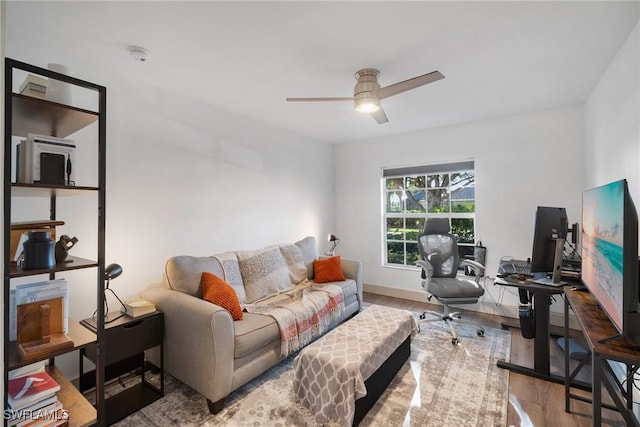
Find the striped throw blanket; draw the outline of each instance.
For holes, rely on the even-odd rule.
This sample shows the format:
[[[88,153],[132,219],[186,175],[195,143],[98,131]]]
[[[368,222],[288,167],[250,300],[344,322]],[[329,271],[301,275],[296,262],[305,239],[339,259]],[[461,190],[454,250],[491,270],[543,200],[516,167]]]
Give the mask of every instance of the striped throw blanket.
[[[302,348],[326,332],[334,321],[342,316],[345,310],[344,295],[340,286],[328,284],[320,286],[314,285],[304,281],[293,290],[280,295],[272,302],[267,301],[256,304],[243,306],[247,311],[272,316],[279,326],[281,338],[281,354],[286,356]]]

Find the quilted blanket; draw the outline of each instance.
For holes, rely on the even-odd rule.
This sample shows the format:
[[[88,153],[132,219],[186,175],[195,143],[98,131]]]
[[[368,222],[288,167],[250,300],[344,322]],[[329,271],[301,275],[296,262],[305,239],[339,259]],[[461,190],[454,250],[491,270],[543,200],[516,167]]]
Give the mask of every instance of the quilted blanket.
[[[326,284],[321,286],[314,285],[309,282],[304,282],[291,291],[279,294],[277,298],[256,304],[243,306],[247,311],[272,316],[276,321],[280,330],[282,355],[286,356],[302,348],[326,332],[335,320],[341,318],[345,309],[343,292],[341,287],[337,285]]]

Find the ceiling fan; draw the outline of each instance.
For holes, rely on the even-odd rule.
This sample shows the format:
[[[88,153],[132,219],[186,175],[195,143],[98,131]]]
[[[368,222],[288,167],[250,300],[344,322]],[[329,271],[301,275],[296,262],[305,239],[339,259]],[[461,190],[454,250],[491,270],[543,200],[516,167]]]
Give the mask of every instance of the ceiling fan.
[[[380,125],[389,121],[380,104],[380,100],[436,81],[445,78],[438,70],[384,87],[380,87],[378,80],[380,73],[377,69],[369,68],[359,70],[355,74],[356,81],[353,97],[331,97],[309,98],[287,98],[286,100],[290,102],[343,101],[354,101],[355,109],[360,112],[369,113]]]

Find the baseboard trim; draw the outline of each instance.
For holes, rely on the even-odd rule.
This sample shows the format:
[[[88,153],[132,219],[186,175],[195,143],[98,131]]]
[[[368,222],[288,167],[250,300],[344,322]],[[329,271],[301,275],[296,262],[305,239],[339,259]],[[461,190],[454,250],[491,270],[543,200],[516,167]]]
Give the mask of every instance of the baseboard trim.
[[[386,296],[439,305],[435,299],[429,302],[424,291],[403,289],[379,285],[367,284],[363,284],[363,290],[373,294]],[[515,318],[519,317],[517,306],[502,304],[498,306],[489,298],[484,298],[478,304],[459,306],[458,308],[484,313],[499,315],[507,317]],[[564,327],[564,313],[550,312],[550,325]],[[571,329],[581,329],[573,313],[569,313],[569,325]]]

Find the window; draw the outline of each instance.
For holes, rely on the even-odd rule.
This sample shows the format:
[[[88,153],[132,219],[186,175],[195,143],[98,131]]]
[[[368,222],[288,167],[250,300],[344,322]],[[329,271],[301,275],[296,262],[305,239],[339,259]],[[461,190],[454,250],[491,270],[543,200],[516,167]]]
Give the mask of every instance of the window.
[[[412,167],[383,169],[382,187],[384,208],[384,264],[391,266],[415,266],[420,257],[417,244],[417,237],[424,227],[426,219],[432,217],[448,218],[451,226],[452,233],[458,236],[459,254],[461,259],[472,256],[475,243],[475,184],[474,161],[456,163],[418,166]]]

